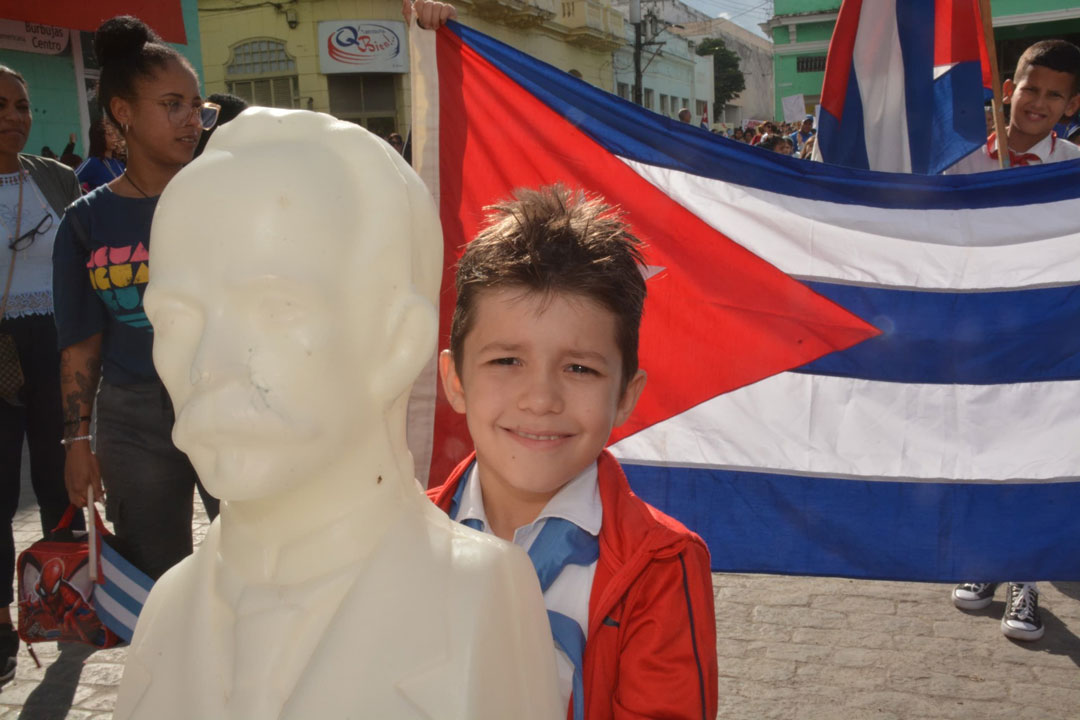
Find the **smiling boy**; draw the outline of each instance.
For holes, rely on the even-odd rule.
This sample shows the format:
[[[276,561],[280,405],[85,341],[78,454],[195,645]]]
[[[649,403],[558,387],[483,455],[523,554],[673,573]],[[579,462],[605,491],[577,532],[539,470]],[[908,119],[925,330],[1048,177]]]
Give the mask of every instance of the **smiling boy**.
[[[1006,131],[1010,167],[1061,161],[1080,158],[1080,148],[1056,136],[1052,128],[1065,116],[1072,116],[1080,107],[1078,76],[1080,69],[1080,48],[1064,40],[1045,40],[1032,45],[1021,55],[1013,78],[1003,82],[1003,102],[1010,106],[1009,122]],[[946,170],[944,174],[964,174],[1000,170],[997,137],[992,133],[985,145]]]
[[[1080,158],[1080,148],[1064,139],[1058,139],[1052,128],[1065,116],[1072,116],[1080,106],[1080,48],[1064,40],[1045,40],[1030,46],[1020,57],[1013,79],[1003,82],[1004,102],[1011,106],[1009,125],[1006,130],[1011,167],[1062,161]],[[1045,631],[1039,608],[1039,593],[1037,583],[1032,581],[1008,582],[1004,612],[1000,626],[1003,634],[1012,639],[1030,642],[1040,639]],[[991,605],[999,583],[980,580],[958,584],[951,593],[953,604],[961,610],[981,610]],[[1000,169],[995,135],[991,134],[985,146],[947,170],[946,174],[976,173]]]
[[[448,400],[465,418],[476,449],[430,497],[454,519],[524,547],[537,570],[553,634],[561,694],[570,718],[714,718],[718,707],[714,612],[708,550],[698,536],[633,495],[618,463],[604,448],[612,429],[628,418],[645,384],[645,373],[637,367],[638,332],[646,292],[639,244],[616,210],[597,199],[556,186],[516,192],[513,200],[492,207],[487,226],[467,248],[458,266],[456,303],[449,349],[440,356],[439,367]]]

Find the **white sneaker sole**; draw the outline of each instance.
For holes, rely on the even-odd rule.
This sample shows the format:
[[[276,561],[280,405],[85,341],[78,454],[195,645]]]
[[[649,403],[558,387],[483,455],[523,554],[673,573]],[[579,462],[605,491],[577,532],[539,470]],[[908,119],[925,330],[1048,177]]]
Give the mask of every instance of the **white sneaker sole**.
[[[1009,625],[1004,618],[1001,623],[1001,628],[1002,632],[1005,636],[1016,640],[1028,642],[1036,641],[1043,637],[1045,631],[1045,627],[1040,627],[1034,630],[1027,630]]]
[[[966,599],[958,596],[955,588],[952,593],[952,600],[955,607],[964,610],[979,610],[988,607],[993,601],[993,596],[981,599]]]

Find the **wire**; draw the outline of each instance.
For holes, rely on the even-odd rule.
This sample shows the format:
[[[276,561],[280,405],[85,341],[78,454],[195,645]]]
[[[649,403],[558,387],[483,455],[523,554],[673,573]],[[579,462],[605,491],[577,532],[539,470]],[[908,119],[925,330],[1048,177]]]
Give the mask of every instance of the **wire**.
[[[274,2],[267,0],[267,1],[244,5],[235,5],[231,7],[205,8],[200,8],[198,12],[231,12],[262,7],[273,7],[280,12],[284,10],[283,4],[295,4],[297,0],[285,0],[285,2]]]
[[[772,0],[766,0],[766,1],[750,9],[729,17],[726,19],[731,20],[737,17],[741,16],[770,4]]]

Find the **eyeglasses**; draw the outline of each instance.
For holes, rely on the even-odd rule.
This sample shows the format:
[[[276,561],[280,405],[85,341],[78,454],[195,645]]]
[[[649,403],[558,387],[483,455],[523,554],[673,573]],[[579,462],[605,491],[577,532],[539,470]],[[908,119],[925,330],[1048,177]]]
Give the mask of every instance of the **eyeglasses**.
[[[39,234],[42,235],[46,233],[52,228],[53,222],[53,216],[47,213],[41,219],[35,227],[17,238],[8,243],[8,248],[11,250],[20,251],[29,248],[34,242]]]
[[[165,108],[170,122],[174,127],[181,127],[187,124],[195,114],[199,112],[200,125],[203,130],[209,130],[215,126],[221,108],[218,104],[209,102],[193,105],[189,105],[176,100],[156,100],[155,103]]]

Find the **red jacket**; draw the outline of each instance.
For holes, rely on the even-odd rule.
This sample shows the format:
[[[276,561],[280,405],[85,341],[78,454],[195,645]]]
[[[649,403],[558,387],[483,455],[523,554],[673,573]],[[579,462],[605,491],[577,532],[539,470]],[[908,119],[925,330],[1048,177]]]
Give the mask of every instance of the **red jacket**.
[[[712,583],[708,549],[701,539],[677,521],[645,503],[632,493],[620,465],[607,450],[598,457],[598,485],[604,516],[599,537],[599,557],[590,596],[583,676],[586,719],[713,720],[717,713],[717,656]],[[475,456],[471,455],[454,470],[445,484],[427,491],[430,498],[447,513],[454,494]]]

